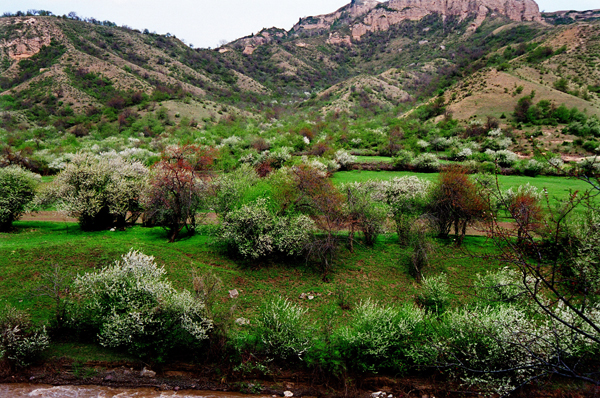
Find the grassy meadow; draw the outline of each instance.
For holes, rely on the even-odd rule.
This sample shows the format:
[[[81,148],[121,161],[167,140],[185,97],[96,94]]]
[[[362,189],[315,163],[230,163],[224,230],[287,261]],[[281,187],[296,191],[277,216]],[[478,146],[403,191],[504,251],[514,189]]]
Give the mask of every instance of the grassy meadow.
[[[163,228],[148,228],[137,225],[122,231],[83,232],[77,223],[62,222],[16,221],[14,232],[0,234],[0,300],[9,302],[17,308],[30,311],[34,320],[44,322],[52,318],[54,305],[50,298],[40,295],[40,288],[49,284],[46,276],[57,266],[70,277],[106,267],[132,248],[155,257],[158,264],[164,266],[168,277],[178,289],[192,289],[192,276],[212,272],[223,281],[222,289],[218,293],[217,307],[227,309],[235,305],[233,316],[253,319],[263,302],[280,296],[299,303],[309,310],[309,316],[314,320],[328,319],[335,324],[341,324],[350,315],[341,306],[353,307],[357,303],[368,298],[387,303],[399,303],[415,300],[422,288],[409,273],[410,249],[399,246],[393,233],[380,236],[372,249],[362,245],[359,236],[353,253],[343,244],[328,280],[324,281],[320,272],[302,259],[272,259],[261,261],[251,261],[231,256],[225,247],[214,238],[214,225],[205,225],[196,235],[186,236],[169,244]],[[451,241],[434,240],[434,250],[424,275],[435,275],[441,272],[446,272],[456,306],[472,299],[469,289],[477,274],[498,269],[500,264],[482,260],[481,256],[495,253],[494,242],[480,236],[468,236],[462,248],[456,248]],[[502,189],[529,183],[541,189],[547,189],[551,198],[565,199],[570,191],[585,190],[586,184],[578,180],[555,177],[498,176],[498,181]],[[421,173],[374,171],[350,171],[334,173],[333,180],[336,184],[374,179],[384,180],[407,175],[415,175],[434,182],[438,173]],[[88,347],[70,355],[70,343],[55,342],[47,355],[70,356],[75,360],[119,358],[121,354],[98,347]],[[227,291],[237,289],[240,295],[237,299],[230,299]],[[312,300],[298,298],[303,293],[314,295]]]

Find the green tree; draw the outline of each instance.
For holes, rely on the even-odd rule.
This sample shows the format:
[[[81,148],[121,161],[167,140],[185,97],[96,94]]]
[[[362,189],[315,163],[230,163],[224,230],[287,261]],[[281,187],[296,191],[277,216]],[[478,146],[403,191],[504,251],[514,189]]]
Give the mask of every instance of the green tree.
[[[40,180],[38,175],[16,166],[11,166],[4,168],[0,168],[0,231],[6,231],[11,229],[13,221],[18,220],[25,210],[28,204],[33,200],[37,186]]]

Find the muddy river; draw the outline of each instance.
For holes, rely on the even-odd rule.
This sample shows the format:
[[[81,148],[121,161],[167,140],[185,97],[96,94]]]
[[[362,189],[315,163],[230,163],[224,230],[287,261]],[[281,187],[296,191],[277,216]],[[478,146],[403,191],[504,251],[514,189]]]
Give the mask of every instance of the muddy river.
[[[20,398],[27,397],[50,398],[149,398],[166,398],[170,397],[187,398],[242,398],[240,397],[268,398],[273,397],[270,395],[248,395],[236,393],[201,391],[191,390],[169,391],[160,391],[150,388],[137,388],[133,389],[104,387],[98,386],[58,386],[26,384],[0,384],[0,398]]]

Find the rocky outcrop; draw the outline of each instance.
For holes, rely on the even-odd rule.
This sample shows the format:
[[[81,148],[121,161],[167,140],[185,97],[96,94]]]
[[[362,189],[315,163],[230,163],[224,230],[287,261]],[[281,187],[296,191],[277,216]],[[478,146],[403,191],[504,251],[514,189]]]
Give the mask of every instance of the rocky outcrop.
[[[10,34],[4,37],[0,38],[0,50],[4,50],[7,55],[14,60],[19,60],[31,57],[39,52],[43,46],[50,45],[52,39],[57,35],[62,35],[54,30],[50,30],[44,20],[40,18],[19,18],[7,19],[2,23],[13,26],[10,30]]]
[[[244,48],[244,54],[248,55],[253,53],[253,52],[258,46],[271,43],[275,40],[280,39],[286,36],[287,32],[285,30],[276,28],[271,28],[269,29],[264,29],[255,35],[250,36],[239,39],[231,43],[226,47],[222,47],[218,50],[221,52],[226,52],[228,47],[233,46],[240,46]]]
[[[353,0],[351,3],[330,14],[301,18],[299,22],[292,28],[291,32],[312,31],[322,29],[328,29],[335,23],[349,23],[357,18],[366,14],[378,5],[380,1],[374,0]]]
[[[529,21],[542,22],[542,18],[537,4],[532,0],[391,0],[371,10],[361,21],[352,26],[352,38],[358,40],[368,32],[388,30],[391,25],[407,20],[419,20],[428,15],[434,13],[440,14],[444,17],[455,16],[462,20],[470,16],[476,16],[471,28],[477,28],[488,15],[501,15],[515,21]]]

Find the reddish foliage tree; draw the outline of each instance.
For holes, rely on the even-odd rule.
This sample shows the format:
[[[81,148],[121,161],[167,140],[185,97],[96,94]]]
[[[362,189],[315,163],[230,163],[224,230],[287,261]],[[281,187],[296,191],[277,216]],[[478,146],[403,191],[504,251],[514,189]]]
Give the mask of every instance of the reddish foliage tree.
[[[517,225],[518,240],[521,241],[531,232],[536,230],[541,226],[544,215],[543,209],[537,196],[529,192],[518,192],[510,201],[508,204],[508,210],[515,221]]]
[[[467,225],[476,220],[484,219],[489,212],[489,207],[486,201],[479,192],[476,185],[470,180],[465,170],[459,166],[450,166],[441,172],[439,176],[439,180],[432,192],[432,198],[430,204],[430,210],[434,218],[434,222],[437,228],[440,237],[447,237],[453,225],[454,226],[457,245],[461,244],[466,232]]]
[[[162,160],[154,166],[145,195],[146,218],[153,222],[163,226],[167,229],[170,242],[174,242],[183,228],[187,228],[189,232],[193,232],[195,227],[196,215],[204,203],[204,185],[201,178],[206,176],[213,164],[217,153],[213,148],[201,147],[194,145],[189,145],[181,147],[168,147],[163,154]]]
[[[322,172],[306,165],[301,165],[293,169],[295,188],[291,193],[293,195],[292,200],[296,208],[312,216],[317,226],[324,234],[315,239],[307,249],[308,255],[319,260],[325,280],[332,266],[332,261],[338,246],[337,232],[344,226],[346,218],[343,206],[345,198]]]

